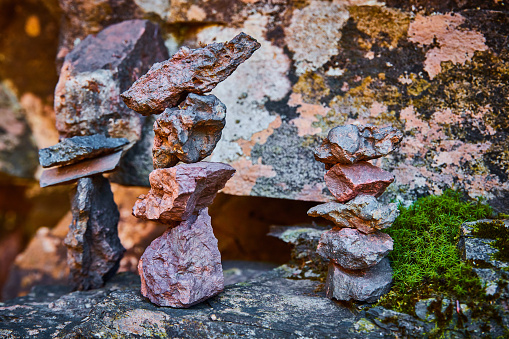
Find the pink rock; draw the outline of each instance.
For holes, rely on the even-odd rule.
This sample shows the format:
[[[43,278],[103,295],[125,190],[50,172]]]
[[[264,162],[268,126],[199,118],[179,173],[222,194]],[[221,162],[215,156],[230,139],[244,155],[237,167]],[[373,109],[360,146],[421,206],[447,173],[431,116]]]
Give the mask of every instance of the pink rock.
[[[141,293],[156,305],[186,308],[201,302],[221,292],[224,287],[224,281],[221,263],[221,259],[217,240],[214,236],[207,208],[201,210],[199,215],[184,221],[174,228],[169,229],[160,237],[154,240],[146,250],[139,262],[138,269],[141,279]]]
[[[351,165],[337,164],[330,169],[325,175],[326,186],[339,202],[345,202],[351,200],[360,194],[364,194],[379,197],[394,180],[393,175],[367,162],[363,161]]]
[[[146,195],[140,196],[133,209],[134,216],[148,220],[156,220],[162,223],[172,225],[179,221],[185,220],[211,204],[217,193],[235,173],[235,169],[229,165],[221,163],[200,162],[191,164],[183,164],[170,168],[157,169],[150,173],[151,191]]]

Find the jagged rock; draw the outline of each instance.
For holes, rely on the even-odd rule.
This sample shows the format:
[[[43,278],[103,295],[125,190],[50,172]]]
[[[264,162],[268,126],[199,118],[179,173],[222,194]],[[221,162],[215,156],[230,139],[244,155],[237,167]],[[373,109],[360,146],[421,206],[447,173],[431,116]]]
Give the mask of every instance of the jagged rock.
[[[337,226],[355,228],[364,233],[370,233],[390,227],[399,214],[398,205],[395,203],[384,205],[378,202],[373,196],[361,194],[345,204],[335,202],[331,202],[315,206],[308,211],[307,214],[314,217],[322,217],[334,222]]]
[[[160,237],[153,241],[141,257],[138,267],[142,285],[141,290],[142,294],[152,302],[160,306],[168,306],[182,308],[186,308],[201,302],[221,292],[224,287],[224,280],[217,240],[214,236],[211,224],[211,220],[208,214],[208,208],[203,208],[198,215],[182,222],[177,226],[168,230]]]
[[[159,114],[169,107],[175,107],[183,100],[188,93],[202,94],[210,91],[220,82],[224,80],[234,72],[239,65],[250,57],[261,45],[253,38],[242,32],[227,43],[214,43],[202,48],[192,50],[184,46],[169,60],[154,64],[148,72],[134,83],[129,89],[121,95],[126,105],[142,115]]]
[[[361,194],[369,195],[379,197],[394,180],[394,176],[390,173],[370,164],[370,163],[362,161],[351,165],[337,164],[332,167],[325,175],[326,186],[339,202],[346,202]]]
[[[159,116],[154,124],[154,129],[155,135],[153,153],[153,162],[154,168],[163,168],[175,166],[180,160],[186,163],[194,163],[202,160],[211,154],[220,138],[222,130],[225,125],[226,107],[218,98],[213,95],[204,96],[190,93],[185,101],[180,104],[178,108],[171,108],[167,109]]]
[[[149,220],[157,220],[162,223],[173,225],[178,221],[185,220],[202,209],[209,206],[212,202],[216,195],[218,190],[222,189],[226,183],[235,173],[235,169],[227,164],[219,163],[200,162],[193,164],[182,164],[171,168],[159,169],[154,170],[150,175],[151,191],[146,195],[140,196],[133,209],[133,215],[137,217]]]
[[[158,26],[146,20],[129,20],[108,27],[95,36],[89,35],[66,56],[55,91],[56,124],[60,135],[67,138],[79,135],[104,134],[113,137],[124,137],[131,142],[136,141],[140,138],[143,123],[143,119],[124,105],[119,96],[134,81],[147,71],[152,64],[168,58],[168,54]]]
[[[360,270],[375,266],[393,249],[393,240],[388,234],[377,231],[376,233],[364,234],[355,229],[349,228],[344,228],[340,229],[336,228],[323,233],[317,248],[317,253],[323,257],[331,260],[342,267],[351,270]]]
[[[54,166],[67,165],[75,163],[85,159],[94,158],[98,156],[113,153],[119,150],[124,146],[128,144],[128,140],[124,138],[108,138],[100,134],[94,134],[96,135],[84,136],[77,136],[65,139],[53,146],[39,150],[39,159],[41,166],[45,168]]]
[[[388,258],[385,258],[376,265],[366,270],[347,270],[332,262],[329,265],[329,269],[325,287],[326,291],[327,297],[346,301],[351,300],[371,302],[375,302],[380,297],[390,290],[392,279],[392,270],[390,266]]]
[[[119,219],[119,213],[112,194],[109,182],[101,175],[97,175],[80,179],[73,192],[71,209],[73,216],[65,242],[68,249],[68,264],[70,268],[71,284],[77,289],[84,290],[101,287],[107,280],[113,276],[119,267],[119,263],[125,250],[121,244],[118,236],[117,227]]]
[[[403,136],[402,132],[392,127],[378,127],[371,125],[360,126],[354,125],[344,125],[331,129],[321,145],[315,150],[315,160],[325,163],[333,165],[337,163],[348,164],[352,164],[356,162],[379,158],[387,155],[395,150],[401,141]]]

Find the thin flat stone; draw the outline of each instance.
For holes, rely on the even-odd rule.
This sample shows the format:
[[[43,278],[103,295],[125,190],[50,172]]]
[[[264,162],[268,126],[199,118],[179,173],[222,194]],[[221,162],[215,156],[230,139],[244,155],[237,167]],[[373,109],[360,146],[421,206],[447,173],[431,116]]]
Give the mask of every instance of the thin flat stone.
[[[351,165],[337,164],[332,167],[325,175],[326,186],[332,194],[340,202],[346,202],[354,198],[360,194],[370,195],[378,198],[394,180],[394,176],[390,173],[383,170],[367,162],[362,161]]]
[[[95,158],[97,156],[109,154],[116,152],[129,143],[128,139],[122,138],[110,138],[100,134],[94,134],[96,135],[84,136],[77,136],[65,139],[53,146],[39,150],[39,161],[42,167],[46,168],[55,166],[68,165],[79,162],[85,159]]]

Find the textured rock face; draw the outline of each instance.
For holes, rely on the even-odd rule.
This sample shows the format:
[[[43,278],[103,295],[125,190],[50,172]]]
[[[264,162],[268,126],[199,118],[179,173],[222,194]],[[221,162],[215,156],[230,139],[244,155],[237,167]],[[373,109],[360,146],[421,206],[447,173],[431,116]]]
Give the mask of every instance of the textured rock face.
[[[128,144],[128,140],[124,138],[108,138],[103,135],[95,134],[96,135],[84,136],[77,136],[66,139],[53,146],[39,150],[39,160],[42,167],[48,167],[73,164],[82,160],[96,157],[102,155],[113,153]]]
[[[76,189],[73,191],[72,208],[73,219],[69,227],[69,232],[65,240],[68,251],[68,264],[70,268],[71,282],[74,288],[82,290],[101,287],[105,282],[114,275],[118,268],[120,260],[125,250],[120,242],[117,231],[119,215],[108,180],[100,175],[79,179]]]
[[[391,226],[399,214],[397,203],[392,203],[385,205],[380,203],[373,196],[361,194],[345,204],[335,202],[331,202],[319,205],[312,208],[308,211],[308,216],[319,217],[323,217],[334,222],[337,226],[355,228],[364,233],[371,233]]]
[[[360,194],[371,195],[378,198],[394,180],[394,176],[388,172],[374,166],[367,162],[362,161],[351,165],[335,164],[325,175],[325,181],[328,189],[339,202],[347,202]]]
[[[163,168],[175,166],[180,160],[186,163],[194,163],[202,160],[211,154],[220,138],[221,138],[221,132],[225,125],[226,109],[225,105],[218,100],[214,95],[204,96],[190,93],[184,102],[175,109],[167,109],[159,116],[154,124],[154,129],[155,135],[153,152],[154,162],[154,168]]]
[[[159,306],[189,307],[217,294],[223,290],[224,281],[221,263],[221,258],[211,225],[211,221],[207,208],[203,208],[199,215],[193,217],[166,231],[163,235],[152,242],[141,258],[138,268],[142,284],[141,290],[143,295]]]
[[[352,164],[359,161],[375,159],[388,155],[397,148],[403,136],[402,132],[392,127],[378,127],[371,125],[362,126],[350,125],[336,127],[330,130],[327,137],[315,152],[315,160],[331,165],[338,163],[347,164]]]
[[[342,267],[331,262],[329,265],[329,270],[325,287],[326,291],[327,297],[345,301],[352,300],[371,302],[375,302],[380,297],[389,291],[392,280],[392,270],[390,266],[388,258],[384,258],[378,265],[366,270],[357,270],[353,271],[344,269]]]
[[[157,220],[162,223],[174,225],[176,221],[186,220],[203,208],[207,207],[211,204],[217,193],[233,175],[236,171],[230,166],[225,164],[219,163],[200,162],[195,164],[182,164],[171,168],[159,169],[153,171],[150,175],[151,190],[146,196],[142,195],[136,203],[133,209],[133,215],[137,217],[149,220]]]
[[[63,137],[70,137],[80,135],[102,134],[117,138],[124,137],[131,142],[136,141],[140,138],[143,121],[141,117],[126,107],[118,96],[129,87],[131,83],[147,71],[152,64],[167,58],[168,54],[157,25],[143,20],[130,20],[108,27],[95,36],[90,35],[80,43],[66,56],[55,92],[55,107],[58,130]]]
[[[317,253],[323,257],[331,260],[342,267],[351,270],[363,270],[377,265],[389,252],[393,250],[393,240],[388,234],[379,232],[368,234],[364,234],[355,229],[348,228],[338,229],[337,228],[323,233],[317,248]]]
[[[153,65],[147,73],[133,84],[131,88],[122,94],[124,101],[130,108],[143,115],[157,114],[163,112],[165,108],[174,107],[183,99],[188,92],[202,94],[211,91],[220,82],[224,80],[235,71],[238,66],[252,55],[260,46],[256,40],[248,35],[241,33],[227,43],[214,43],[202,48],[192,50],[186,47],[181,48],[170,60]]]

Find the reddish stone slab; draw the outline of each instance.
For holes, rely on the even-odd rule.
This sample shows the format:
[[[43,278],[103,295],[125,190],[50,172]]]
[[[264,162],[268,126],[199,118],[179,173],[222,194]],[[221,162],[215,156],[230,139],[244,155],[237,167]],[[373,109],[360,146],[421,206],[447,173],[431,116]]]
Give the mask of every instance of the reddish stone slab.
[[[168,306],[180,308],[186,308],[201,302],[221,292],[224,287],[224,281],[220,254],[217,240],[214,235],[211,225],[211,219],[206,208],[201,210],[199,215],[182,222],[177,226],[166,231],[163,235],[152,242],[140,259],[138,269],[141,279],[141,291],[143,295],[159,306]]]
[[[115,153],[93,159],[85,160],[81,162],[71,165],[53,168],[43,171],[40,180],[40,186],[43,187],[51,186],[61,184],[67,184],[82,178],[93,175],[113,171],[118,166],[123,152],[121,151]]]
[[[334,197],[340,202],[346,202],[354,198],[360,194],[364,194],[379,197],[394,180],[394,176],[390,173],[383,170],[367,162],[363,161],[351,165],[337,164],[330,169],[325,175],[325,179],[326,185]]]
[[[150,174],[151,191],[146,195],[140,196],[133,209],[133,215],[140,218],[148,220],[155,220],[166,224],[173,225],[177,221],[185,220],[211,204],[217,193],[235,173],[235,169],[229,165],[221,163],[200,162],[192,164],[182,164],[171,168],[157,169]]]
[[[167,108],[176,106],[190,93],[203,94],[212,90],[220,82],[224,80],[234,72],[238,66],[250,57],[261,45],[253,38],[245,33],[241,33],[228,42],[222,43],[214,43],[201,48],[193,50],[183,46],[170,60],[154,64],[150,70],[121,95],[127,106],[142,115],[159,114]]]

